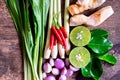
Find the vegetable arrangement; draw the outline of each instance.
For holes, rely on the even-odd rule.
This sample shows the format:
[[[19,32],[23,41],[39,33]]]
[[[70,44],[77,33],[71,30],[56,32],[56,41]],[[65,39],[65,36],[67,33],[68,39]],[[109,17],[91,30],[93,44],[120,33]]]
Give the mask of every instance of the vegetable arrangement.
[[[102,65],[101,61],[104,61],[114,65],[115,64],[117,63],[117,59],[113,55],[109,53],[109,51],[113,46],[112,42],[108,39],[109,34],[106,30],[100,29],[95,29],[90,31],[86,26],[78,26],[74,28],[70,31],[69,24],[69,15],[68,10],[72,16],[72,18],[70,18],[70,24],[78,25],[89,23],[94,26],[100,25],[106,19],[113,14],[113,12],[112,7],[109,6],[102,9],[97,12],[96,12],[88,17],[82,14],[78,14],[88,9],[92,9],[97,7],[101,5],[105,2],[105,0],[101,0],[101,3],[97,0],[93,3],[89,0],[87,0],[91,2],[86,4],[86,0],[78,0],[76,4],[69,6],[70,0],[65,0],[64,18],[64,22],[62,20],[61,16],[61,0],[5,0],[9,11],[16,27],[17,33],[18,31],[19,39],[21,40],[21,44],[24,62],[24,80],[66,80],[74,74],[74,72],[81,71],[82,75],[87,78],[91,77],[95,80],[100,80],[100,78],[103,72]],[[108,17],[104,17],[103,13],[106,14],[106,12],[111,12]],[[87,5],[86,9],[82,9],[84,4],[86,7]],[[48,26],[46,29],[47,19],[48,17]],[[70,40],[73,45],[71,49],[71,47]],[[46,32],[47,33],[47,37],[44,36]],[[64,24],[64,26],[62,26],[62,21]],[[47,39],[45,44],[45,38]],[[89,4],[92,6],[88,6]],[[78,12],[75,11],[78,10]],[[48,13],[49,10],[49,15]]]

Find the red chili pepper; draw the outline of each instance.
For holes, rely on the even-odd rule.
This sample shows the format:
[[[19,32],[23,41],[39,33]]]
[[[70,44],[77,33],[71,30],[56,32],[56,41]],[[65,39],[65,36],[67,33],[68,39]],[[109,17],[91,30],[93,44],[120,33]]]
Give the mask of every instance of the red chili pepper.
[[[61,29],[61,30],[65,38],[68,38],[68,35],[66,30],[63,26]]]
[[[66,41],[66,40],[61,30],[62,29],[59,29],[57,30],[62,40],[64,48],[66,49],[66,44],[67,46]]]
[[[54,45],[58,44],[57,43],[57,40],[55,36],[54,38]]]
[[[54,44],[55,37],[51,29],[50,34],[50,44],[49,48],[52,49]]]
[[[51,29],[54,34],[59,42],[59,43],[63,45],[62,39],[61,38],[58,32],[57,31],[57,30],[54,25],[53,27],[52,25]]]

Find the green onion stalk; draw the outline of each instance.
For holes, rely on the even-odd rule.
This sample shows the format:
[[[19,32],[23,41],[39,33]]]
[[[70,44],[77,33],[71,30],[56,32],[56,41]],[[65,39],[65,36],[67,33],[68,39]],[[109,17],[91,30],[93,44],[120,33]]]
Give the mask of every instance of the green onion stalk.
[[[24,80],[42,80],[42,57],[44,45],[44,39],[45,33],[46,23],[49,7],[49,0],[5,0],[7,6],[10,14],[12,18],[16,28],[20,41],[23,55],[24,63]]]

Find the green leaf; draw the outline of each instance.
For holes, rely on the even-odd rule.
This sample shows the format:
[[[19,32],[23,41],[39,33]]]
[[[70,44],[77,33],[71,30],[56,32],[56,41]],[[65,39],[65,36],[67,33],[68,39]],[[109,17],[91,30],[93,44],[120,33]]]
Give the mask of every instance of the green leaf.
[[[101,76],[103,72],[103,70],[102,65],[100,60],[96,58],[94,58],[93,57],[92,62],[91,66],[92,64],[91,71],[91,75],[95,80],[99,80],[99,79]]]
[[[91,69],[91,63],[89,63],[86,67],[82,68],[81,67],[81,72],[84,77],[92,77],[90,73]]]
[[[92,36],[99,36],[107,38],[109,34],[110,33],[105,30],[101,29],[94,29],[96,30],[92,30],[91,33]]]
[[[103,70],[102,65],[100,60],[96,58],[92,58],[92,61],[85,67],[81,69],[82,73],[83,76],[86,77],[91,77],[96,80],[100,80],[101,74],[102,76]]]
[[[105,54],[97,57],[99,58],[99,59],[107,62],[114,65],[115,64],[117,63],[117,58],[111,54],[107,53]]]
[[[103,37],[99,37],[95,36],[96,37],[92,37],[90,42],[87,46],[92,49],[95,53],[99,54],[103,54],[109,51],[113,46],[112,42],[107,39]]]

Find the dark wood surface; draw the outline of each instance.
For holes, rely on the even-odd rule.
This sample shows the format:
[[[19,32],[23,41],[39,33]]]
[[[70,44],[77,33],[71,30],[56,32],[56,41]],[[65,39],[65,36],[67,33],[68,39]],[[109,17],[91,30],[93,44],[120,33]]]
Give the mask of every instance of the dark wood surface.
[[[19,45],[19,41],[16,30],[15,29],[13,22],[5,5],[4,0],[0,0],[0,80],[23,80],[23,76],[22,57]],[[113,8],[115,12],[112,16],[99,26],[95,28],[103,28],[110,32],[111,34],[109,38],[114,43],[114,47],[113,48],[110,52],[118,58],[118,63],[114,66],[111,65],[106,63],[103,63],[104,71],[103,76],[102,74],[101,80],[120,80],[120,0],[107,0],[105,4],[103,4],[100,8],[104,6],[111,5]],[[74,3],[75,1],[76,0],[71,0],[71,3]],[[91,13],[98,9],[96,9],[91,11],[89,12]],[[76,79],[79,80],[87,80],[85,79]]]
[[[0,0],[0,80],[23,80],[23,76],[22,61],[21,53],[20,51],[18,38],[17,33],[14,26],[13,21],[12,21],[7,9],[5,4],[4,1],[5,0]]]

